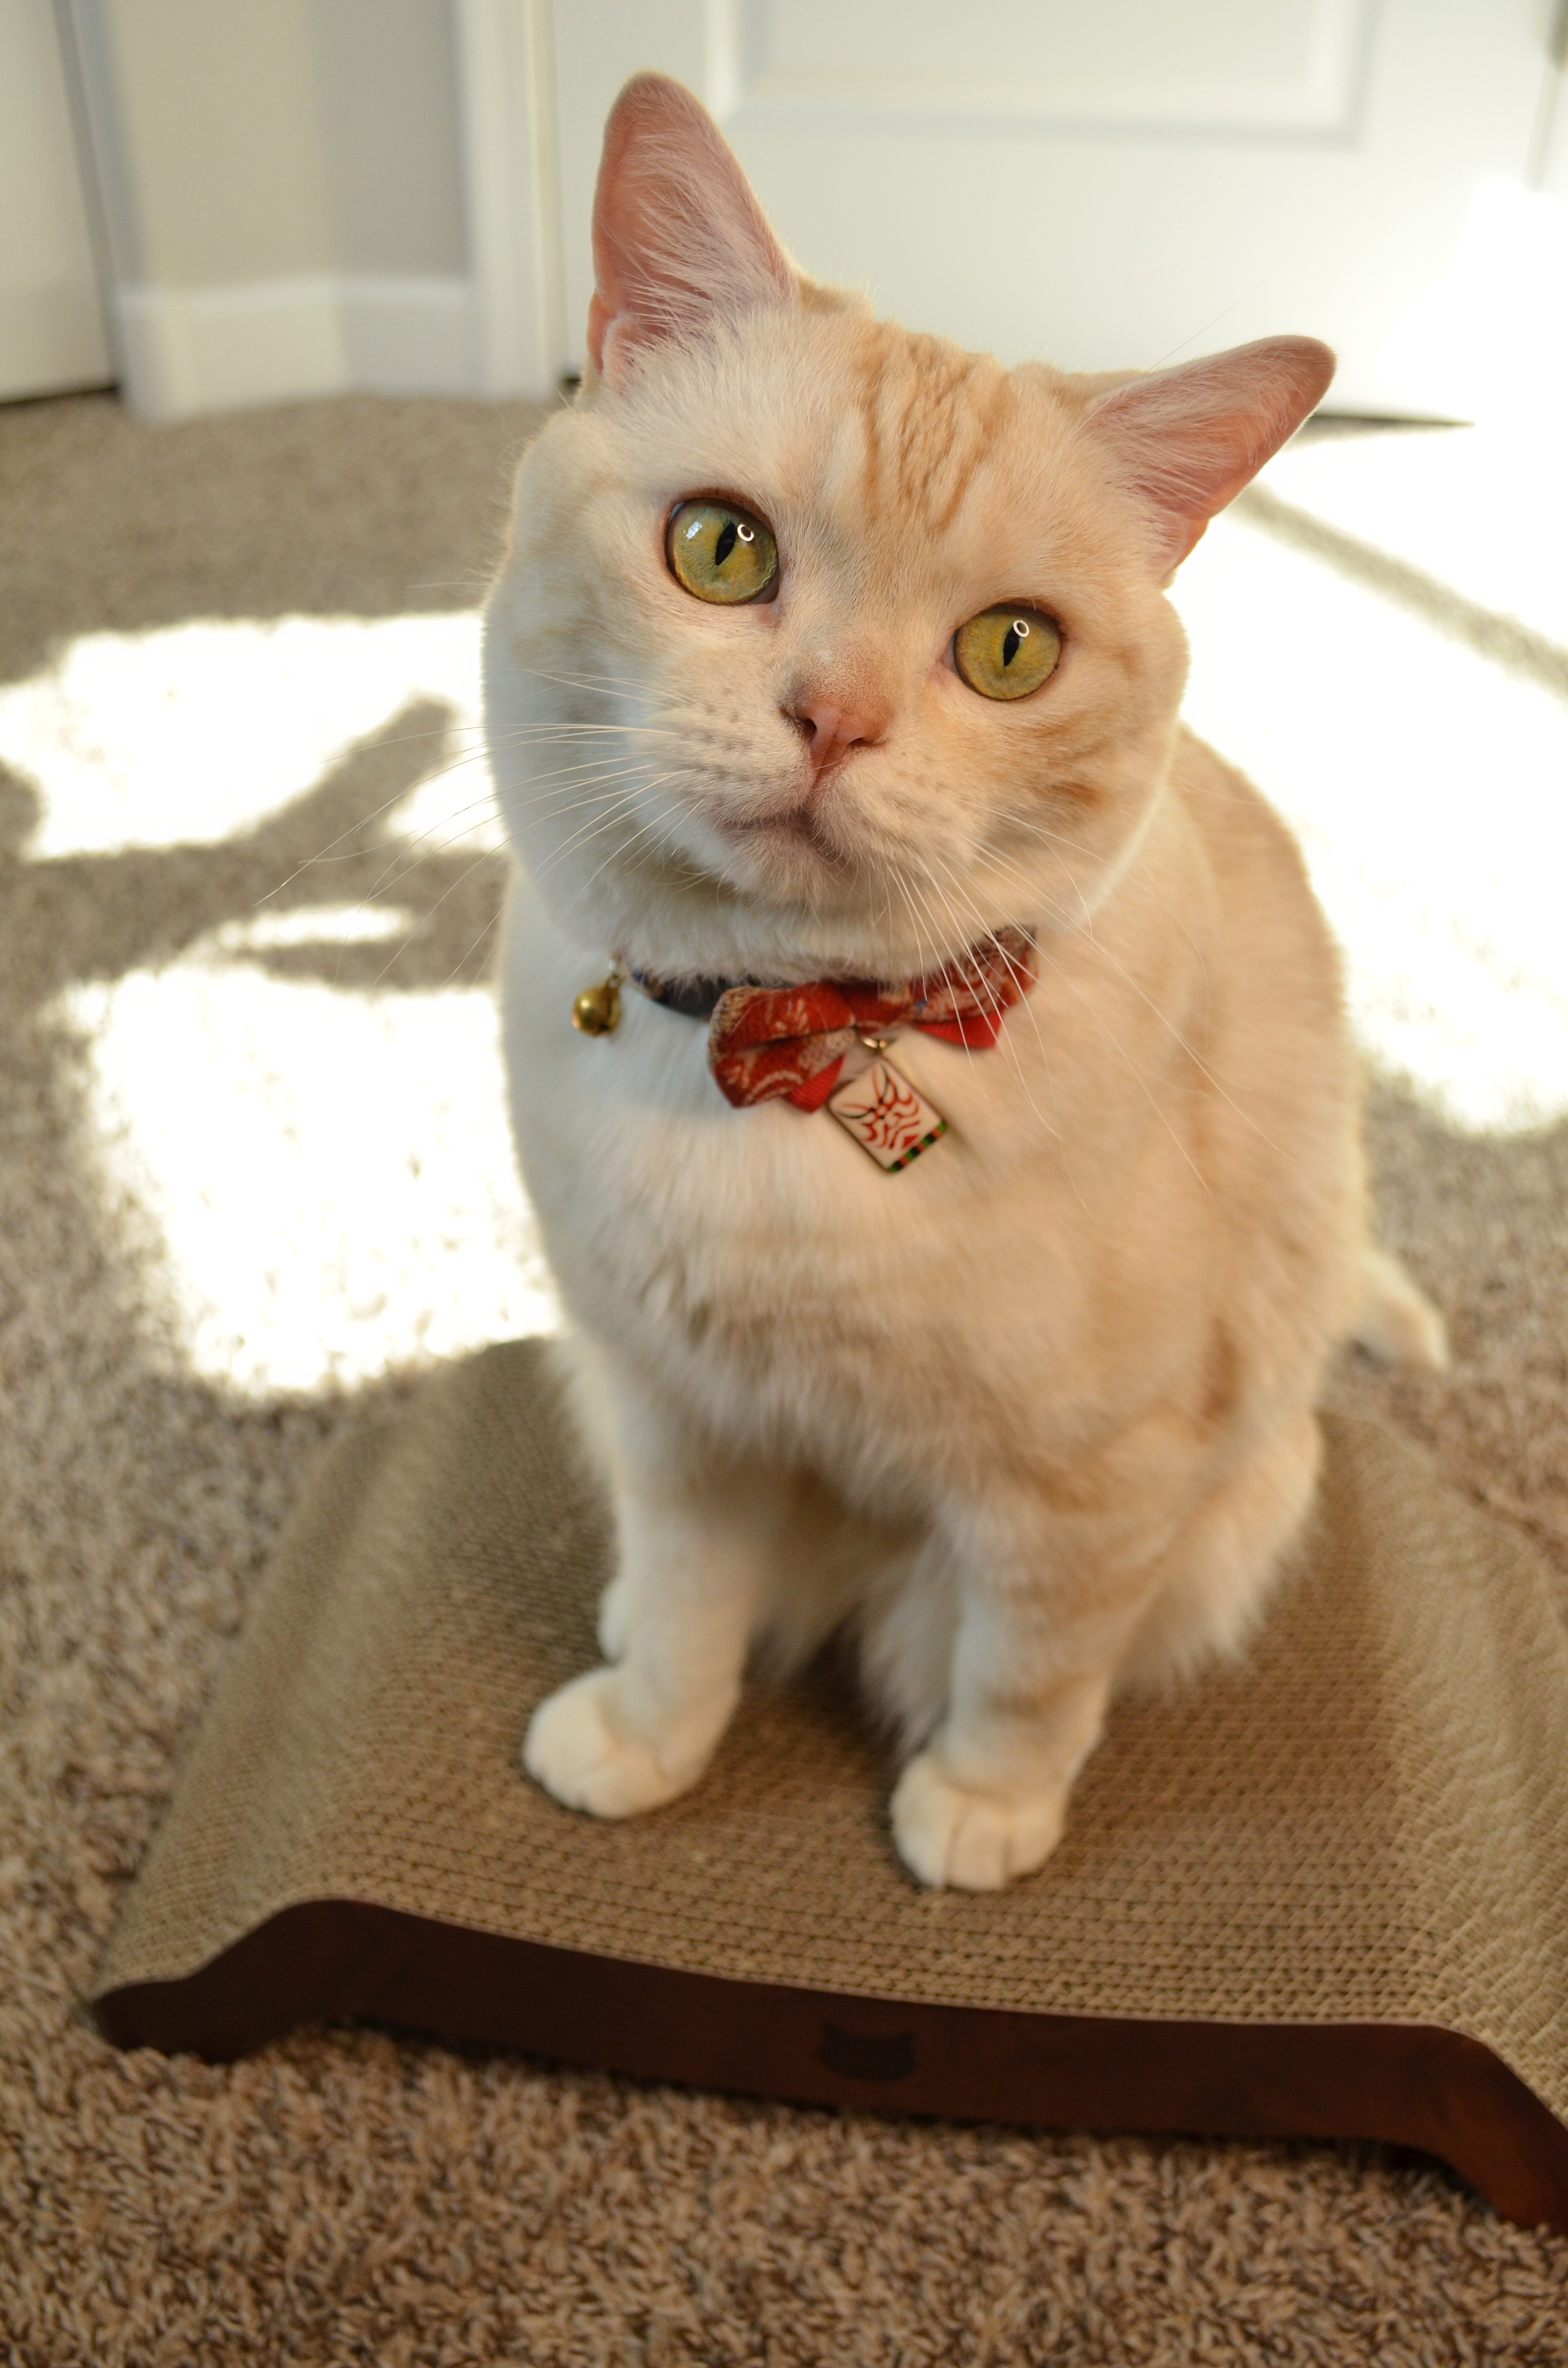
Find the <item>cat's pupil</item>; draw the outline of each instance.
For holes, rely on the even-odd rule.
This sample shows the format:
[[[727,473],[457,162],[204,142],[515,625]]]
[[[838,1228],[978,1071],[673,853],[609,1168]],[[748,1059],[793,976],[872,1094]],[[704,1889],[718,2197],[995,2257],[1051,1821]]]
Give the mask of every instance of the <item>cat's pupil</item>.
[[[737,522],[732,519],[726,522],[720,533],[715,551],[714,566],[722,566],[734,549],[738,534]]]
[[[1028,633],[1028,627],[1026,621],[1018,620],[1009,625],[1002,645],[1002,663],[1005,667],[1011,664],[1024,638]]]

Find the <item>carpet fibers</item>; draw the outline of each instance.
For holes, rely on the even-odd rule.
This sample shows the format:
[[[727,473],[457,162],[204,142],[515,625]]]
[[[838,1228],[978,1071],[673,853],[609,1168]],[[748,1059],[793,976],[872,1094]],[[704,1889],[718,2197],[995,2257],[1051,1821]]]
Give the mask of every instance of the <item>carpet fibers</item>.
[[[1369,2146],[1105,2139],[888,2121],[653,2089],[365,2029],[306,2031],[225,2068],[108,2048],[79,2005],[305,1464],[323,1438],[404,1395],[435,1360],[551,1321],[551,1298],[505,1144],[487,962],[502,863],[474,736],[475,598],[500,527],[507,465],[536,418],[521,407],[347,398],[153,430],[94,396],[0,410],[0,2360],[22,2368],[204,2363],[1546,2363],[1568,2361],[1568,2242],[1506,2226],[1440,2168]],[[1445,1307],[1457,1357],[1445,1381],[1392,1380],[1347,1360],[1334,1395],[1435,1447],[1449,1479],[1526,1530],[1568,1578],[1568,1126],[1562,936],[1532,923],[1562,816],[1564,715],[1539,630],[1480,630],[1475,598],[1406,598],[1415,564],[1360,565],[1380,541],[1298,469],[1284,532],[1267,508],[1214,530],[1183,598],[1195,644],[1195,717],[1292,814],[1348,953],[1353,1003],[1377,1069],[1369,1126],[1384,1230]],[[1464,851],[1429,814],[1381,856],[1362,734],[1348,741],[1320,805],[1290,769],[1328,706],[1320,685],[1264,697],[1244,635],[1293,601],[1378,672],[1380,729],[1430,733],[1432,668],[1449,685],[1443,746],[1518,726],[1493,770],[1528,837]],[[1493,897],[1522,918],[1506,939],[1477,919]]]

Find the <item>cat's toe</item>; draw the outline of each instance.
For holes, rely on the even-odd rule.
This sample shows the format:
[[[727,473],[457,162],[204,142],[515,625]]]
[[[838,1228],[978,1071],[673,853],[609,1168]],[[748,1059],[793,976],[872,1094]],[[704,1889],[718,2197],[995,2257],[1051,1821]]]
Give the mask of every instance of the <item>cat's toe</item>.
[[[631,1575],[623,1571],[607,1584],[600,1597],[597,1618],[597,1639],[607,1662],[618,1662],[624,1656],[630,1638],[631,1620]]]
[[[649,1744],[627,1734],[617,1717],[618,1671],[607,1668],[591,1671],[562,1687],[535,1711],[526,1736],[522,1757],[527,1772],[564,1805],[608,1818],[626,1816],[661,1805],[688,1787],[697,1770],[681,1770],[672,1776]]]
[[[908,1763],[895,1791],[892,1809],[894,1839],[903,1861],[920,1881],[933,1887],[951,1886],[973,1891],[993,1890],[1042,1864],[1062,1836],[1066,1803],[1065,1793],[1006,1794],[969,1789],[946,1771],[935,1753],[926,1751]]]

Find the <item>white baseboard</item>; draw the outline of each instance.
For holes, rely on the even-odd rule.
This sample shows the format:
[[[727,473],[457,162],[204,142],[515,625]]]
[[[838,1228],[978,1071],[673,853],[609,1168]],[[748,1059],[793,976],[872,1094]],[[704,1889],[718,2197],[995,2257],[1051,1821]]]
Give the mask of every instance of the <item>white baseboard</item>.
[[[339,285],[348,386],[381,392],[471,393],[478,391],[475,370],[475,302],[472,285],[465,279],[369,276],[346,279]]]
[[[392,393],[468,393],[476,392],[474,289],[466,279],[323,275],[192,290],[128,287],[118,293],[127,403],[142,417],[164,421],[219,409],[356,389]]]

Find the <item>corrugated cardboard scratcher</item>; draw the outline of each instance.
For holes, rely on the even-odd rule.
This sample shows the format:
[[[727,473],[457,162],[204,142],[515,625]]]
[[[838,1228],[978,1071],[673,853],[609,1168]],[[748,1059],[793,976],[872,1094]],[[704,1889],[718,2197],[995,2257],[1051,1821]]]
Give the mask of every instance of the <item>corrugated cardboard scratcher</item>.
[[[609,1546],[607,1515],[570,1440],[543,1344],[501,1345],[441,1373],[392,1419],[343,1436],[324,1452],[290,1521],[100,1971],[93,2006],[113,2041],[229,2058],[307,2019],[357,2016],[650,2077],[799,2100],[1094,2130],[1381,2137],[1437,2154],[1514,2219],[1568,2226],[1568,1642],[1543,1566],[1514,1535],[1446,1488],[1418,1452],[1382,1429],[1335,1420],[1312,1535],[1248,1657],[1169,1698],[1124,1703],[1075,1793],[1066,1840],[1040,1873],[995,1896],[922,1892],[890,1847],[888,1757],[832,1675],[752,1695],[696,1791],[648,1818],[604,1825],[560,1809],[521,1774],[517,1745],[533,1703],[588,1662]]]

